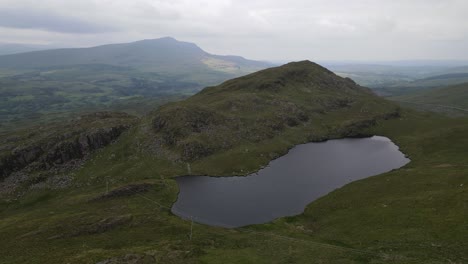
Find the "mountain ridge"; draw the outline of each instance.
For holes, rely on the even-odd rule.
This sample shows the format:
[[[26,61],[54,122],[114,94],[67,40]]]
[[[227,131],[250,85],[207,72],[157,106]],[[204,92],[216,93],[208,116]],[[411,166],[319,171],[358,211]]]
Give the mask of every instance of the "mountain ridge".
[[[148,39],[127,43],[109,44],[86,48],[68,48],[34,51],[17,54],[4,55],[0,56],[0,68],[21,68],[25,69],[82,64],[108,64],[118,66],[128,66],[140,68],[140,69],[153,63],[167,63],[176,60],[180,60],[185,63],[195,64],[191,60],[196,59],[200,60],[206,57],[214,57],[218,59],[227,60],[234,59],[234,63],[239,63],[239,67],[257,66],[262,65],[266,67],[271,64],[264,62],[248,60],[242,57],[229,55],[225,56],[221,55],[213,55],[203,50],[194,43],[179,41],[171,37],[166,37],[157,39]]]
[[[130,43],[106,45],[88,48],[59,49],[0,56],[0,98],[5,99],[0,101],[0,130],[27,119],[34,121],[36,117],[54,113],[59,114],[87,110],[102,111],[128,104],[134,105],[145,104],[147,109],[151,108],[151,101],[164,101],[168,98],[186,97],[195,93],[204,87],[218,84],[226,80],[272,66],[268,63],[250,60],[237,56],[225,56],[209,54],[193,43],[179,41],[173,38],[168,37],[160,39],[144,40]]]

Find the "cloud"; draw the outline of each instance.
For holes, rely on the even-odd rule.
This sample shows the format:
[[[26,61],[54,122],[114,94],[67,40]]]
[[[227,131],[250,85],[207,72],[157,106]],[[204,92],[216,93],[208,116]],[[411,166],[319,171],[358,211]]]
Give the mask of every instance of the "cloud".
[[[178,39],[196,43],[209,52],[223,54],[236,54],[256,59],[334,59],[338,60],[433,59],[468,59],[464,45],[468,46],[468,0],[352,0],[171,0],[41,0],[39,6],[36,0],[0,0],[0,34],[5,41],[12,42],[16,40],[53,43],[62,46],[87,46],[117,42],[125,42],[171,35]]]
[[[38,29],[48,31],[64,33],[75,33],[79,34],[88,33],[101,33],[113,31],[117,30],[113,27],[94,23],[78,18],[71,17],[58,14],[49,11],[29,9],[30,10],[5,8],[0,8],[0,26],[8,28],[29,29]]]

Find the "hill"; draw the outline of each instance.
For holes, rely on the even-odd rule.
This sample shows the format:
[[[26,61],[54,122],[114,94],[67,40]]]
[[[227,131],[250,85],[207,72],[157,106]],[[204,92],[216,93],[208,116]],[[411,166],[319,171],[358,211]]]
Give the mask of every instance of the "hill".
[[[424,90],[399,96],[391,97],[389,99],[406,103],[410,103],[420,107],[420,108],[427,109],[434,111],[451,112],[463,113],[468,114],[468,83],[460,84],[446,87],[436,88],[428,90]]]
[[[25,151],[15,151],[16,146],[39,146],[43,151],[37,160],[0,180],[2,184],[14,182],[15,174],[23,175],[20,188],[0,195],[0,242],[4,253],[0,257],[2,263],[226,263],[310,263],[312,259],[318,263],[464,263],[468,259],[466,222],[467,180],[466,156],[468,125],[467,119],[454,119],[402,109],[349,80],[337,76],[319,65],[305,61],[265,70],[210,87],[186,100],[166,105],[140,120],[121,114],[106,113],[71,121],[61,129],[60,125],[31,131],[5,137],[2,158]],[[350,136],[376,135],[390,137],[412,161],[406,167],[349,184],[313,202],[302,215],[282,218],[267,224],[231,229],[206,226],[181,219],[169,211],[177,196],[179,190],[173,177],[190,174],[209,175],[245,175],[260,168],[298,143]],[[69,157],[72,152],[78,159],[46,159],[54,156]],[[52,141],[49,145],[35,144],[45,138]],[[105,133],[122,126],[121,134]],[[112,135],[112,140],[100,141],[107,135]],[[80,144],[98,141],[103,144]],[[40,166],[45,160],[50,166]]]
[[[406,85],[400,85],[409,88],[416,87],[421,87],[430,88],[444,86],[453,85],[463,83],[468,81],[468,73],[449,73],[451,74],[446,74],[427,77],[428,78],[421,79],[411,82]]]
[[[415,80],[408,82],[402,82],[386,86],[383,86],[375,89],[376,93],[377,93],[383,96],[396,96],[405,95],[420,91],[422,92],[436,88],[440,87],[460,84],[468,82],[468,73],[462,71],[466,70],[466,66],[457,68],[450,69],[451,73],[446,73],[441,75],[437,75],[431,76],[424,78]]]
[[[43,117],[54,113],[56,117],[72,112],[120,109],[122,105],[145,105],[147,109],[156,101],[165,101],[194,94],[205,86],[218,84],[228,79],[269,67],[268,63],[248,60],[241,57],[212,55],[204,51],[193,43],[181,42],[170,37],[152,40],[145,40],[132,43],[107,45],[89,48],[67,49],[59,49],[0,56],[0,130],[16,126],[20,123],[33,122]]]
[[[397,106],[374,95],[367,89],[355,84],[352,80],[339,77],[317,64],[307,61],[289,63],[280,67],[272,68],[227,81],[217,86],[205,88],[197,94],[183,101],[166,104],[147,117],[151,120],[151,133],[146,133],[143,145],[148,147],[147,151],[157,156],[176,162],[195,162],[218,153],[222,153],[246,144],[265,145],[271,139],[287,137],[288,133],[297,133],[301,141],[322,140],[333,137],[359,136],[359,129],[375,125],[378,120],[397,117],[400,112]],[[24,159],[22,154],[9,156],[7,151],[4,164],[14,164],[36,159]],[[26,145],[28,150],[38,148]],[[48,152],[42,147],[41,153]],[[32,139],[27,142],[39,141]],[[64,134],[71,134],[65,130]],[[194,165],[195,171],[198,165]],[[36,156],[31,154],[25,156]]]
[[[154,116],[153,127],[160,139],[161,146],[177,150],[183,160],[192,161],[244,143],[257,143],[285,133],[292,129],[300,131],[308,130],[309,136],[326,128],[327,121],[320,121],[333,113],[347,111],[348,121],[373,122],[377,119],[399,114],[394,106],[372,94],[369,90],[358,85],[351,80],[339,77],[325,68],[308,61],[290,63],[282,66],[261,71],[242,77],[228,81],[218,86],[206,88],[199,93],[183,101],[162,106]],[[337,131],[328,131],[328,133],[343,136]],[[336,124],[336,129],[343,124]]]
[[[199,68],[231,73],[235,74],[244,73],[255,69],[268,67],[270,64],[262,62],[246,60],[241,57],[212,55],[204,51],[196,45],[192,43],[178,41],[173,38],[167,37],[163,38],[138,41],[133,43],[115,44],[106,45],[88,48],[80,48],[58,49],[0,56],[0,68],[17,69],[34,69],[55,68],[73,65],[79,65],[100,64],[125,67],[129,67],[149,72],[158,72],[180,74],[186,74]]]

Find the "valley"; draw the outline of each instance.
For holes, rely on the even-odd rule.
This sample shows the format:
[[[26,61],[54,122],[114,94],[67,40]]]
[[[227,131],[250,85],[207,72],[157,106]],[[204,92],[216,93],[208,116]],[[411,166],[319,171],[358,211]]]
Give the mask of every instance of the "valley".
[[[448,260],[459,264],[467,260],[467,210],[466,157],[468,120],[409,109],[375,95],[371,91],[312,62],[302,61],[260,71],[207,88],[187,99],[166,104],[139,118],[124,114],[102,113],[69,120],[67,125],[51,124],[2,134],[2,187],[9,192],[1,192],[0,213],[1,244],[6,255],[1,256],[4,263],[56,263],[66,259],[68,263],[146,263],[280,263],[291,262],[306,263],[312,259],[325,263],[442,263]],[[267,223],[231,229],[210,226],[191,222],[174,215],[170,210],[180,191],[174,177],[188,175],[239,176],[257,172],[273,159],[281,157],[298,144],[351,137],[365,137],[377,135],[390,138],[411,161],[402,168],[350,183],[312,202],[301,215],[283,217]],[[124,127],[115,136],[107,137],[105,131],[114,131],[113,127]]]
[[[78,0],[0,0],[0,264],[414,264],[468,264],[468,37],[468,1],[302,0],[287,1],[137,0],[128,1]]]
[[[206,86],[218,84],[223,81],[271,66],[269,63],[249,60],[235,56],[220,56],[207,53],[194,44],[178,41],[172,38],[151,39],[132,43],[107,45],[89,48],[55,49],[0,56],[0,130],[5,130],[44,120],[70,119],[70,114],[78,115],[82,112],[109,111],[115,110],[128,112],[132,114],[143,115],[162,103],[187,97],[194,94]]]

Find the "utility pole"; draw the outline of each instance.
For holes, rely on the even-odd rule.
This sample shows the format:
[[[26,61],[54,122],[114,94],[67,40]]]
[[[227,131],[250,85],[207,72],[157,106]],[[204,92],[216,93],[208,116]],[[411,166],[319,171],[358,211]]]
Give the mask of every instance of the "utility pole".
[[[191,225],[189,239],[192,240],[193,230],[193,216],[191,216],[190,220],[191,218]]]

